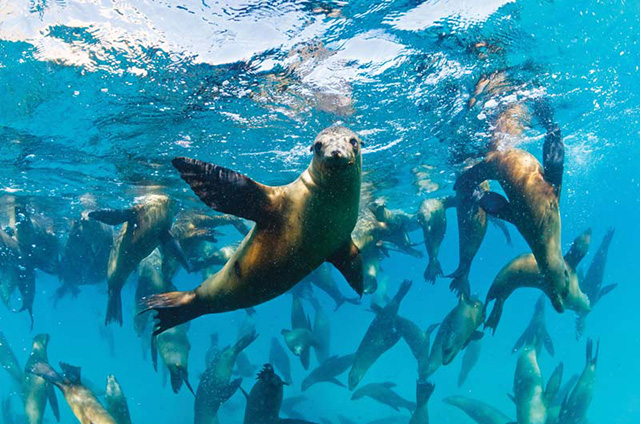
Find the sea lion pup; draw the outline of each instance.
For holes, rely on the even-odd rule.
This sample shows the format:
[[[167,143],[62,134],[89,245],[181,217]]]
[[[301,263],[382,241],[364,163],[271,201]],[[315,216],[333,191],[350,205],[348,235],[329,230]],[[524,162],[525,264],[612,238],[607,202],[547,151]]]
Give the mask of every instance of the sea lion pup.
[[[217,423],[217,412],[221,405],[225,402],[236,392],[240,385],[242,380],[240,378],[230,381],[235,362],[239,353],[245,349],[257,339],[258,335],[255,331],[242,337],[232,346],[228,346],[218,353],[213,361],[207,368],[203,374],[197,388],[194,407],[194,424],[204,424]]]
[[[335,306],[334,311],[337,311],[344,303],[359,304],[360,300],[356,297],[345,297],[341,292],[331,274],[330,264],[322,264],[302,281],[309,281],[309,282],[323,291],[335,302]]]
[[[291,366],[289,357],[284,349],[281,345],[279,341],[274,337],[271,341],[271,346],[269,356],[269,363],[272,363],[284,377],[284,381],[290,384],[292,382],[291,375]]]
[[[190,268],[179,245],[170,233],[172,219],[171,202],[167,196],[153,194],[142,197],[133,207],[123,210],[98,210],[89,213],[89,217],[109,225],[124,224],[116,237],[110,253],[108,269],[108,300],[105,324],[115,321],[122,325],[122,314],[121,291],[127,279],[142,260],[150,254],[157,246],[161,245],[181,259],[184,267],[189,271]]]
[[[366,396],[371,398],[378,402],[389,406],[398,412],[402,407],[412,414],[416,408],[416,404],[403,398],[394,391],[392,390],[397,384],[390,382],[385,382],[383,383],[373,383],[367,384],[356,390],[352,395],[351,400],[357,400]]]
[[[313,330],[314,338],[316,342],[315,349],[314,350],[318,363],[322,363],[330,356],[331,348],[331,326],[329,318],[322,307],[319,300],[315,296],[311,296],[311,304],[315,311]]]
[[[275,374],[273,367],[269,364],[265,364],[258,375],[256,383],[248,394],[241,388],[247,399],[243,424],[277,424],[280,422],[279,413],[283,398],[283,387],[284,383],[279,376]]]
[[[336,378],[342,374],[353,365],[355,354],[348,354],[350,355],[339,356],[335,355],[327,359],[323,362],[315,369],[302,381],[301,390],[305,391],[314,385],[323,382],[333,383],[338,386],[347,387]]]
[[[590,300],[591,309],[599,302],[601,298],[612,291],[618,284],[612,284],[602,287],[609,247],[612,239],[615,232],[615,228],[609,228],[591,262],[590,266],[587,271],[586,275],[582,275],[579,271],[578,277],[580,288]],[[576,336],[578,340],[583,335],[586,325],[586,314],[578,314],[576,321]]]
[[[22,252],[18,243],[4,231],[0,230],[0,290],[2,294],[2,300],[5,305],[11,309],[11,298],[16,286],[18,289],[22,299],[22,307],[14,312],[27,311],[30,318],[31,328],[33,328],[33,305],[35,297],[35,271],[33,267],[29,262],[27,256]]]
[[[10,376],[17,387],[21,387],[24,380],[24,374],[13,351],[4,334],[0,330],[0,365]]]
[[[36,363],[48,363],[47,351],[47,347],[49,340],[49,334],[39,334],[34,338],[32,346],[32,351],[27,361],[25,368],[24,380],[22,384],[22,394],[25,411],[29,424],[42,424],[48,400],[57,422],[61,421],[58,404],[53,385],[48,382],[44,379],[29,372]]]
[[[549,296],[555,309],[563,313],[569,289],[569,274],[562,256],[561,247],[561,226],[559,208],[559,198],[561,190],[564,161],[564,146],[559,128],[551,122],[550,111],[537,113],[543,118],[543,124],[547,130],[543,151],[544,166],[541,166],[534,156],[520,149],[492,150],[486,155],[485,159],[468,170],[459,177],[454,187],[456,192],[472,194],[478,197],[479,206],[489,214],[514,224],[529,245],[538,264],[543,281],[542,285]],[[486,180],[498,180],[509,200],[496,192],[477,190],[478,185]]]
[[[518,256],[502,268],[495,278],[488,292],[485,304],[485,310],[491,301],[496,300],[492,310],[485,323],[485,328],[492,328],[494,333],[500,320],[505,301],[517,288],[528,287],[540,289],[550,298],[558,293],[547,285],[539,269],[534,255],[530,253]],[[580,313],[587,313],[590,309],[589,299],[580,289],[576,272],[576,268],[587,252],[590,241],[591,231],[587,230],[576,238],[564,258],[568,281],[565,296],[556,296],[556,301],[561,302],[564,308]]]
[[[424,273],[424,280],[432,284],[435,283],[436,278],[443,275],[442,269],[438,258],[440,247],[446,232],[446,209],[455,206],[456,200],[455,196],[450,196],[446,197],[426,199],[422,202],[418,212],[418,220],[422,229],[429,261],[428,265]]]
[[[483,402],[462,396],[451,396],[444,399],[442,401],[463,411],[467,415],[478,424],[511,424],[515,421],[495,408]]]
[[[545,389],[543,386],[543,380],[537,358],[536,350],[534,345],[527,345],[521,352],[519,356],[514,378],[514,394],[513,399],[516,406],[518,424],[546,424],[548,417],[548,409],[556,393],[559,388],[562,377],[562,363],[558,366],[550,378]]]
[[[412,321],[398,315],[397,328],[405,342],[406,342],[417,362],[418,376],[418,381],[426,381],[427,375],[427,370],[430,347],[430,338],[432,333],[440,324],[433,324],[424,331],[416,324]]]
[[[189,381],[188,374],[188,359],[191,346],[188,337],[189,324],[185,323],[156,336],[152,334],[151,347],[151,353],[154,370],[157,372],[157,358],[159,353],[170,374],[171,385],[174,393],[178,393],[184,382],[189,390],[195,395],[195,393]]]
[[[114,375],[109,375],[107,378],[106,393],[105,399],[107,412],[109,412],[118,424],[131,424],[130,414],[126,397]]]
[[[83,212],[79,219],[71,221],[67,240],[62,251],[58,276],[62,284],[56,291],[54,297],[56,301],[69,294],[75,297],[79,292],[79,287],[85,285],[99,284],[106,280],[110,252],[113,242],[113,232],[112,228],[100,222],[88,218],[88,212]]]
[[[534,345],[538,353],[541,351],[542,344],[551,356],[554,356],[554,349],[553,342],[546,328],[545,313],[545,295],[538,297],[531,320],[528,326],[520,337],[516,342],[512,350],[512,353],[516,353],[519,349],[525,345]]]
[[[223,213],[228,213],[257,222],[224,267],[193,291],[168,293],[149,297],[146,303],[149,308],[158,311],[156,334],[207,313],[217,313],[255,306],[274,298],[287,291],[325,261],[329,261],[339,269],[356,292],[361,295],[363,291],[361,257],[351,238],[358,216],[361,179],[361,142],[355,133],[343,127],[330,127],[317,136],[311,149],[314,153],[310,166],[293,182],[284,186],[272,187],[260,184],[237,172],[193,159],[177,158],[172,162],[197,195],[209,206]]]
[[[467,379],[471,371],[475,366],[479,359],[482,348],[482,339],[476,340],[470,342],[464,352],[460,370],[457,383],[459,387],[463,386]]]
[[[416,383],[416,398],[417,402],[416,407],[408,424],[429,424],[428,402],[435,388],[434,384],[425,381],[419,380]]]
[[[118,424],[115,420],[102,405],[94,394],[86,387],[81,383],[81,371],[79,367],[75,367],[64,363],[59,363],[64,375],[58,374],[49,364],[42,362],[38,362],[28,371],[31,373],[43,378],[60,389],[74,414],[81,424]]]
[[[349,390],[353,390],[357,386],[371,366],[377,361],[380,356],[394,346],[400,340],[401,335],[398,329],[398,310],[402,301],[410,289],[412,282],[408,280],[404,280],[400,286],[397,293],[391,301],[383,309],[373,303],[371,306],[376,315],[366,332],[355,354],[354,362],[349,374],[348,383]]]
[[[596,376],[596,369],[599,351],[599,343],[597,344],[594,356],[593,347],[593,342],[590,338],[587,342],[586,355],[586,365],[575,386],[569,395],[564,400],[560,412],[558,420],[558,424],[577,424],[585,422],[587,412],[593,398],[595,388]]]
[[[476,329],[482,324],[484,319],[482,302],[474,297],[468,299],[464,293],[462,293],[456,306],[449,312],[440,325],[437,333],[429,356],[426,375],[431,376],[442,365],[447,365],[451,363],[460,351],[466,348],[471,341],[478,340],[483,337],[483,333]]]

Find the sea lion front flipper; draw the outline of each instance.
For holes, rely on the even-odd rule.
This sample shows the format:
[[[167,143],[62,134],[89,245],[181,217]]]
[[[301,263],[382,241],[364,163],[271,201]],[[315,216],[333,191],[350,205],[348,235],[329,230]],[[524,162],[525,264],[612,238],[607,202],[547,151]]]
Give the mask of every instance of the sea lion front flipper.
[[[49,384],[48,388],[47,389],[47,395],[50,406],[55,418],[57,422],[60,422],[60,414],[59,407],[57,399],[53,385]]]
[[[168,230],[160,235],[160,240],[162,244],[166,251],[176,258],[187,272],[190,273],[194,271],[186,256],[181,246]]]
[[[364,289],[364,283],[362,257],[359,249],[350,237],[336,252],[327,259],[327,261],[333,264],[342,274],[350,285],[360,297],[363,295]]]
[[[611,284],[606,286],[601,289],[598,295],[598,301],[607,294],[617,287],[617,284]]]
[[[482,194],[479,200],[480,207],[485,210],[485,212],[499,219],[512,223],[514,222],[514,214],[510,203],[505,197],[495,192],[487,191]]]
[[[561,187],[562,183],[564,164],[564,145],[562,139],[560,128],[556,125],[550,128],[545,138],[543,149],[543,157],[544,179],[559,191]]]
[[[88,214],[89,218],[96,220],[105,224],[115,226],[131,220],[135,218],[136,214],[136,210],[133,208],[128,209],[119,210],[113,209],[106,209],[93,211]]]
[[[496,218],[497,217],[490,216],[489,218],[493,225],[494,225],[500,229],[503,233],[505,238],[505,240],[509,246],[513,246],[512,240],[511,237],[509,230],[504,221],[502,221]]]
[[[549,333],[545,332],[543,343],[544,343],[544,346],[548,353],[552,356],[554,356],[554,347],[553,342]]]
[[[183,180],[189,184],[196,195],[206,204],[213,209],[223,213],[227,213],[253,221],[259,224],[267,222],[272,218],[272,188],[258,183],[247,177],[235,171],[199,160],[182,157],[178,157],[172,160],[172,164],[180,173]]]
[[[545,399],[548,404],[552,402],[559,390],[561,385],[563,373],[563,364],[564,363],[560,362],[550,377],[547,383],[544,394]]]
[[[327,380],[328,383],[331,383],[338,386],[346,388],[346,385],[335,378],[332,378]]]

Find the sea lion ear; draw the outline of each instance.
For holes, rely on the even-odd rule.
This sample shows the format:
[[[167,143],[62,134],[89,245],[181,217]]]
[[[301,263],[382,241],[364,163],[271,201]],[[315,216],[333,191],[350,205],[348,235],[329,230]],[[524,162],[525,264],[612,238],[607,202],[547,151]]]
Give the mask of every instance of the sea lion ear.
[[[363,270],[362,257],[359,249],[350,237],[336,252],[328,258],[328,262],[332,263],[342,274],[350,285],[361,298],[364,291]]]
[[[196,195],[208,206],[217,211],[234,215],[253,221],[259,224],[267,224],[273,217],[273,188],[260,184],[245,176],[232,170],[219,166],[194,159],[179,157],[172,160],[172,164],[180,173],[183,180],[189,184]]]

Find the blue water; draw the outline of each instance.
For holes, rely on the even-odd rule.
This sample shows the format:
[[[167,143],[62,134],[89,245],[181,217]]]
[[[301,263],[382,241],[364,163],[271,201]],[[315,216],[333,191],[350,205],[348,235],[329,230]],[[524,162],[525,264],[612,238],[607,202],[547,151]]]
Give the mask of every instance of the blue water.
[[[618,287],[598,304],[589,317],[586,336],[601,340],[597,385],[588,416],[592,423],[635,423],[640,420],[638,276],[640,185],[638,170],[640,105],[639,34],[640,3],[631,1],[385,1],[320,2],[32,1],[6,0],[0,7],[0,192],[29,202],[54,220],[61,240],[65,239],[66,219],[77,217],[83,209],[80,197],[91,193],[102,207],[122,207],[132,204],[134,198],[158,186],[185,208],[202,206],[169,163],[174,156],[191,156],[235,169],[269,185],[291,182],[310,162],[308,147],[320,129],[340,123],[359,133],[367,145],[363,153],[364,181],[393,208],[414,213],[424,198],[452,193],[452,186],[465,161],[482,156],[490,135],[491,105],[470,110],[465,106],[480,76],[507,69],[514,86],[496,101],[545,97],[551,103],[567,149],[561,206],[563,251],[587,227],[594,229],[589,261],[608,227],[616,227],[603,284],[618,283]],[[59,284],[56,277],[38,272],[33,332],[28,317],[0,306],[0,326],[23,366],[35,334],[50,333],[49,357],[52,364],[64,361],[82,367],[84,377],[103,387],[107,374],[114,373],[125,390],[134,423],[185,423],[193,421],[193,397],[185,388],[176,396],[143,356],[132,325],[135,278],[123,289],[125,326],[111,328],[117,349],[112,357],[102,331],[107,285],[84,287],[77,299],[65,298],[55,308],[51,296]],[[528,323],[539,292],[523,288],[510,297],[495,336],[486,333],[480,360],[462,389],[456,386],[462,355],[431,377],[437,388],[428,405],[432,423],[469,423],[469,418],[441,401],[447,396],[460,394],[486,401],[515,418],[515,408],[507,396],[512,391],[517,355],[510,354],[512,345]],[[391,296],[404,278],[415,281],[399,312],[424,327],[441,320],[456,303],[445,278],[430,286],[421,277],[427,260],[393,253],[381,263]],[[368,399],[351,402],[348,390],[331,385],[312,386],[301,409],[306,419],[335,422],[340,414],[360,423],[396,415],[407,423],[410,416]],[[555,356],[541,355],[540,366],[546,379],[559,361],[565,363],[565,378],[584,368],[586,339],[575,341],[573,312],[557,313],[547,303],[547,325],[555,343]],[[495,274],[508,260],[530,249],[512,226],[513,246],[507,246],[501,233],[490,225],[469,277],[474,291],[483,300]],[[191,323],[189,372],[195,386],[202,371],[210,333],[219,332],[221,346],[234,343],[245,312],[203,316]],[[362,383],[392,381],[404,398],[415,399],[415,361],[402,341],[375,363]],[[365,297],[361,306],[346,305],[331,315],[333,355],[354,352],[373,317]],[[290,295],[258,306],[255,322],[260,337],[246,352],[257,366],[268,361],[270,341],[289,325]],[[446,274],[457,266],[458,239],[454,209],[448,211],[448,231],[439,256]],[[241,422],[245,405],[239,391],[220,411],[220,423]],[[542,132],[533,126],[519,141],[521,147],[541,158]],[[291,356],[294,385],[285,388],[285,398],[296,396],[305,373],[297,359]],[[184,291],[201,283],[199,276],[180,273],[174,283]],[[418,189],[414,173],[427,168],[429,183]],[[0,397],[10,394],[8,375],[0,372]],[[59,395],[63,423],[76,422]],[[497,50],[481,54],[472,47],[483,41]],[[220,245],[239,239],[236,232],[226,230]],[[347,283],[335,272],[340,289],[350,295]],[[423,239],[420,231],[409,234],[415,243]],[[326,310],[334,304],[320,292]],[[250,389],[254,380],[245,377],[243,388]]]

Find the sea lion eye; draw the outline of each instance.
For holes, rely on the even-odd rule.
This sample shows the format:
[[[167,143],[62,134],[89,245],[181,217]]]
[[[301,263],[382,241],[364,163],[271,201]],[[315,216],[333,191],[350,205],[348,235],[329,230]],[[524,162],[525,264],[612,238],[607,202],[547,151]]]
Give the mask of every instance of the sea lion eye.
[[[320,153],[322,149],[322,143],[320,142],[316,142],[313,147],[316,153]]]
[[[354,137],[352,137],[349,141],[351,145],[355,148],[359,147],[358,146],[358,140]]]

